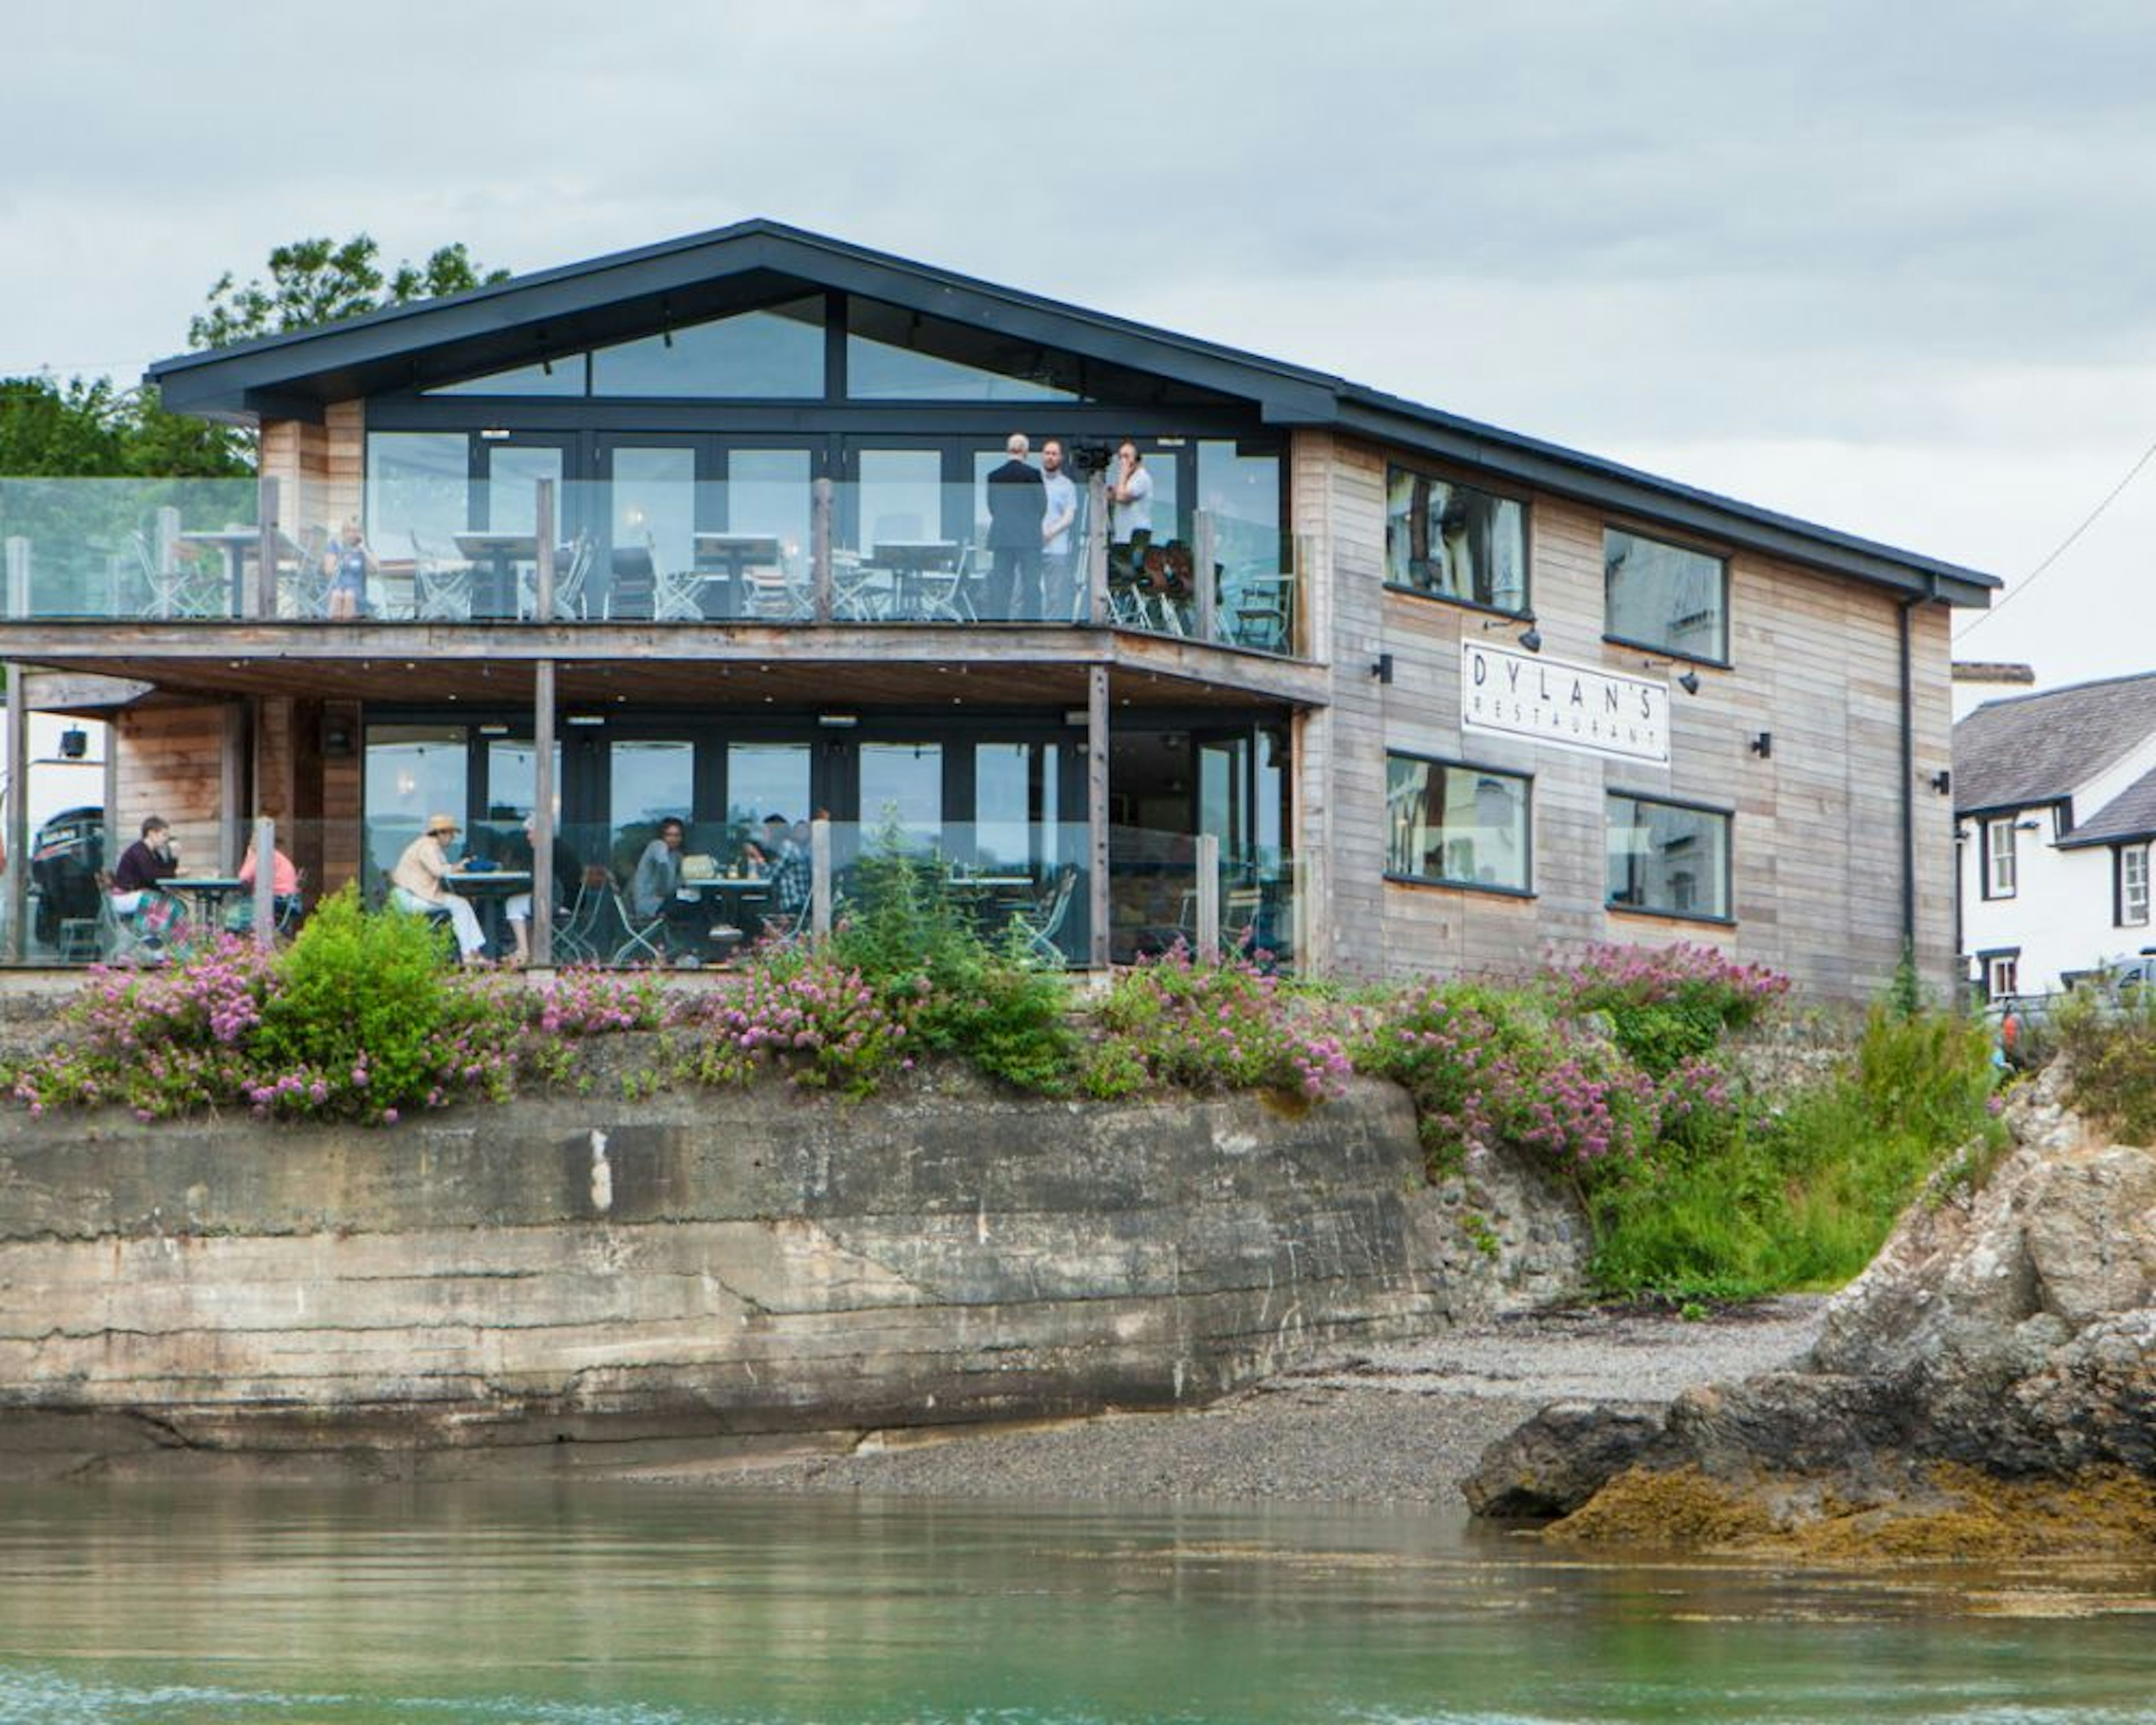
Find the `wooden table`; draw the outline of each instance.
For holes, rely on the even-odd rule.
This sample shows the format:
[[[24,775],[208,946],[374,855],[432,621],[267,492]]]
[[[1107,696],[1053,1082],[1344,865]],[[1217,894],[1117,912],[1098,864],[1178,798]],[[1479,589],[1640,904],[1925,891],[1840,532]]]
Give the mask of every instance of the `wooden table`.
[[[771,535],[698,531],[693,536],[696,573],[718,592],[703,595],[702,610],[706,617],[738,618],[742,614],[741,593],[743,572],[753,566],[783,567],[779,538]]]
[[[897,579],[897,601],[893,611],[899,616],[917,617],[921,611],[921,578],[932,571],[949,572],[956,567],[961,547],[957,542],[938,539],[877,541],[874,551],[874,562],[893,571]]]
[[[532,891],[533,875],[530,870],[470,870],[453,868],[441,878],[444,887],[474,902],[490,951],[498,947],[503,907],[508,897]]]
[[[453,535],[459,550],[485,578],[474,583],[472,612],[475,618],[512,618],[521,615],[516,577],[519,564],[536,563],[537,540],[534,533],[475,531]]]
[[[189,902],[196,929],[214,931],[222,927],[220,911],[226,899],[253,893],[252,883],[243,882],[236,877],[173,875],[159,881],[157,889],[182,897]]]
[[[218,551],[226,562],[229,593],[228,618],[237,619],[245,615],[244,578],[249,558],[259,557],[262,535],[260,527],[238,526],[218,530],[185,530],[176,536],[175,543]],[[273,553],[280,561],[300,559],[300,547],[280,532],[274,536]]]

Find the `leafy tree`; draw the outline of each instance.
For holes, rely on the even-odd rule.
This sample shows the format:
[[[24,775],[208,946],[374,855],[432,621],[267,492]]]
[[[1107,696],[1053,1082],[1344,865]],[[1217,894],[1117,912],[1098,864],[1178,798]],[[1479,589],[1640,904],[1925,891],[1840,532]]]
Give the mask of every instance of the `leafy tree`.
[[[208,310],[189,324],[188,340],[196,347],[222,347],[264,336],[336,322],[388,306],[454,294],[508,279],[506,270],[485,271],[475,264],[463,242],[441,247],[419,265],[403,261],[386,278],[378,261],[380,247],[364,232],[341,243],[325,238],[308,238],[275,248],[269,254],[269,279],[254,278],[241,286],[228,271],[210,290]]]
[[[159,476],[191,478],[244,477],[254,470],[249,441],[236,429],[166,412],[151,387],[122,391],[108,378],[57,380],[49,377],[0,378],[0,475],[45,477]]]

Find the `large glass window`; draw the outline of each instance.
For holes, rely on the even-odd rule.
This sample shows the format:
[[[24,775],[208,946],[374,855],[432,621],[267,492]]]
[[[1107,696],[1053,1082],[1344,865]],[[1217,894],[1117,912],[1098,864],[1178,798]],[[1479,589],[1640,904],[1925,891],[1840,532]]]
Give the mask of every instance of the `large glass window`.
[[[1056,854],[1060,749],[1049,742],[995,742],[975,744],[974,863],[989,871],[1027,872],[1060,860]]]
[[[1613,793],[1607,799],[1607,893],[1610,906],[1712,920],[1729,920],[1730,817],[1728,814]]]
[[[367,438],[366,526],[367,542],[377,557],[399,559],[414,555],[413,540],[433,550],[450,546],[451,536],[469,528],[470,444],[465,433],[370,433]]]
[[[768,814],[780,814],[791,825],[811,816],[811,752],[809,744],[790,742],[732,742],[726,748],[726,788],[728,841],[737,854],[740,845],[762,838],[762,823]]]
[[[929,317],[904,308],[858,298],[850,300],[847,346],[847,391],[853,398],[1017,402],[1078,400],[1077,361],[993,329],[981,329]]]
[[[1517,501],[1403,468],[1389,470],[1386,541],[1387,583],[1411,591],[1480,604],[1523,615],[1529,605],[1524,509]]]
[[[766,535],[778,538],[790,561],[799,562],[810,542],[813,500],[811,455],[805,449],[735,449],[728,454],[721,503],[723,531],[737,535]]]
[[[1231,593],[1245,577],[1275,575],[1284,569],[1281,533],[1281,501],[1279,455],[1272,452],[1249,453],[1233,440],[1205,440],[1198,446],[1197,508],[1209,516],[1213,522],[1214,558]]]
[[[593,351],[592,389],[596,396],[695,398],[819,398],[824,392],[824,297],[819,295]]]
[[[654,572],[688,570],[693,567],[696,505],[695,450],[684,447],[620,447],[612,452],[611,543],[616,552],[649,550]]]
[[[1722,558],[1611,528],[1605,531],[1606,633],[1610,636],[1672,655],[1722,662],[1727,659],[1726,566]]]
[[[586,393],[587,357],[578,353],[436,387],[424,392],[429,395],[521,397],[577,397]]]
[[[464,825],[467,812],[470,753],[467,729],[462,726],[372,725],[367,731],[363,793],[366,829],[366,891],[373,897],[406,847],[419,836],[429,815],[445,813]]]
[[[552,481],[555,488],[558,522],[564,459],[561,448],[538,444],[487,446],[487,526],[498,533],[530,534],[535,531],[537,517],[537,486],[542,480]]]
[[[1531,891],[1530,779],[1522,776],[1399,755],[1388,755],[1388,874],[1401,878],[1519,892]]]
[[[865,835],[872,835],[894,820],[908,845],[927,851],[940,845],[942,825],[942,748],[938,742],[866,742],[859,747],[859,808]]]
[[[613,865],[618,876],[625,880],[665,818],[674,817],[690,823],[694,812],[695,745],[682,740],[615,739],[609,749],[609,819],[612,830]],[[692,829],[687,835],[687,848],[695,850],[698,836]]]
[[[942,534],[942,455],[935,449],[865,449],[857,454],[859,547],[867,552],[879,543],[936,539]]]

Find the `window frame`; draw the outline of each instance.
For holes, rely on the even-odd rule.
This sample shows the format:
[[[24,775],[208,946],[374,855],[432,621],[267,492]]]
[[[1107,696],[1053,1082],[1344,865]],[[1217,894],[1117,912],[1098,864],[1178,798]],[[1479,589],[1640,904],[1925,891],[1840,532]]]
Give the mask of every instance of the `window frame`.
[[[1976,953],[1985,999],[1989,1001],[2016,998],[2020,992],[2018,982],[2018,962],[2022,948],[2016,947],[1987,949]],[[2003,975],[2005,987],[1995,986]]]
[[[1433,467],[1417,465],[1388,456],[1385,469],[1385,543],[1382,555],[1384,590],[1414,598],[1452,606],[1482,614],[1531,622],[1535,619],[1534,513],[1531,497],[1472,480],[1460,480]],[[1514,506],[1520,511],[1522,600],[1517,608],[1415,586],[1393,579],[1390,539],[1393,518],[1389,501],[1395,474],[1429,480]]]
[[[1720,669],[1733,669],[1732,646],[1734,626],[1732,602],[1733,555],[1728,552],[1660,531],[1648,531],[1622,521],[1605,518],[1602,524],[1603,541],[1602,561],[1604,575],[1603,639],[1607,643],[1676,661]],[[1608,539],[1614,533],[1650,544],[1705,557],[1719,566],[1718,603],[1722,638],[1720,655],[1697,652],[1672,644],[1651,641],[1619,633],[1611,625]]]
[[[2018,897],[2017,814],[1984,817],[1979,824],[1979,896],[1985,901],[2005,901]],[[2003,832],[2006,839],[2003,852],[1994,842],[1994,835]],[[1997,865],[2003,856],[2005,864],[2003,888],[1999,883],[2001,871]]]
[[[1402,873],[1393,868],[1389,833],[1383,879],[1389,883],[1476,892],[1517,899],[1536,898],[1534,776],[1533,773],[1388,747],[1384,752],[1389,801],[1391,763],[1395,758],[1450,772],[1459,771],[1514,781],[1524,788],[1522,852],[1526,865],[1527,885],[1515,886],[1442,875]]]
[[[2116,845],[2113,850],[2114,925],[2122,927],[2146,927],[2150,922],[2149,861],[2151,848],[2147,841]],[[2128,860],[2138,860],[2139,867],[2138,915],[2128,880]]]
[[[1651,916],[1668,920],[1728,927],[1737,927],[1734,894],[1735,842],[1735,808],[1610,785],[1604,789],[1604,909],[1607,914]],[[1720,819],[1724,824],[1720,888],[1721,902],[1727,908],[1720,913],[1619,902],[1611,895],[1608,874],[1608,838],[1610,829],[1609,803],[1619,798],[1639,804],[1673,809]]]

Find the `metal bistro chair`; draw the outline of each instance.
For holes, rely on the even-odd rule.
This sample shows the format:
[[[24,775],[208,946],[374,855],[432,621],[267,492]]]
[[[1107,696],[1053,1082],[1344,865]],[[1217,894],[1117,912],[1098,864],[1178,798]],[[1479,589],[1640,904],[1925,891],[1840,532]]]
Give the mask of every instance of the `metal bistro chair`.
[[[916,578],[916,619],[922,622],[963,624],[978,620],[967,588],[976,547],[969,543],[963,547],[950,568],[922,570]]]
[[[1052,892],[1031,911],[1021,909],[1012,915],[1012,925],[1023,932],[1028,955],[1057,968],[1066,968],[1069,960],[1058,942],[1074,899],[1078,872],[1075,865],[1065,864],[1060,870]]]
[[[603,870],[594,867],[586,870],[567,915],[554,932],[555,958],[561,963],[597,963],[599,959],[599,928],[610,905],[611,880]]]
[[[647,917],[639,916],[632,908],[626,892],[619,884],[610,883],[608,896],[628,936],[613,953],[609,963],[617,967],[646,962],[662,967],[667,963],[667,941],[664,906]]]
[[[814,596],[805,587],[795,582],[783,567],[768,565],[747,567],[742,572],[745,614],[751,619],[762,622],[799,623],[810,620],[814,615]]]
[[[463,557],[447,554],[429,545],[415,529],[410,536],[415,556],[416,612],[419,620],[470,620],[473,605],[473,565]]]
[[[330,576],[326,566],[333,542],[330,530],[322,525],[307,527],[295,544],[290,579],[279,586],[279,614],[290,618],[316,619],[327,617]]]
[[[595,557],[595,545],[589,533],[581,533],[567,546],[557,550],[556,578],[552,598],[556,619],[582,620],[586,617],[584,592]],[[519,569],[520,615],[537,619],[536,567]]]

